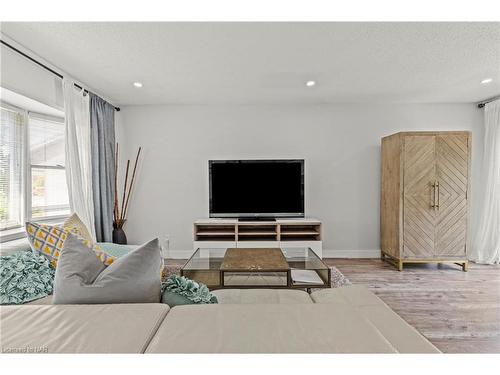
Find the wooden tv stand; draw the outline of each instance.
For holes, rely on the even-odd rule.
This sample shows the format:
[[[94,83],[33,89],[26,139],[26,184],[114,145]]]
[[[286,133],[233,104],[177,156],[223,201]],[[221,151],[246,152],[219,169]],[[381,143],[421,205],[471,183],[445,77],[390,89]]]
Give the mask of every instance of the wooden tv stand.
[[[277,247],[281,248],[292,247],[309,247],[322,259],[322,240],[321,221],[309,218],[299,219],[278,219],[271,221],[239,221],[236,219],[213,219],[201,219],[194,222],[194,229],[193,234],[194,244],[194,249],[201,248],[230,248],[234,247],[247,248],[270,248]]]

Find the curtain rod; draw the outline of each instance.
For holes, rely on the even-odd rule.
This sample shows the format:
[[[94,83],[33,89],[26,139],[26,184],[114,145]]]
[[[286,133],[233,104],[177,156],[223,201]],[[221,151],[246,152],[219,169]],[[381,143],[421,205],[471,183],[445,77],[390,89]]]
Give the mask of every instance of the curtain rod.
[[[11,45],[3,40],[0,39],[1,44],[5,45],[6,46],[19,54],[33,62],[48,71],[60,78],[63,79],[63,75],[54,70],[42,63]],[[88,89],[84,89],[79,85],[75,83],[74,86],[82,90],[83,89],[85,93],[89,93]],[[120,107],[114,107],[115,111],[120,111]]]
[[[477,105],[478,108],[483,108],[486,104],[491,102],[497,99],[500,99],[500,95],[493,97],[480,102]]]

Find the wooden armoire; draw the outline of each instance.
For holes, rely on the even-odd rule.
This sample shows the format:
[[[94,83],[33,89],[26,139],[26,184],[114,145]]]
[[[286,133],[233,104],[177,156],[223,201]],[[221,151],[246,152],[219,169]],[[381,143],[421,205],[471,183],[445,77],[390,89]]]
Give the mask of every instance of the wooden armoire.
[[[467,271],[466,247],[471,145],[471,133],[464,131],[436,132],[401,132],[382,138],[381,151],[381,258],[393,263],[401,272],[404,263],[455,263],[462,266],[463,271]]]

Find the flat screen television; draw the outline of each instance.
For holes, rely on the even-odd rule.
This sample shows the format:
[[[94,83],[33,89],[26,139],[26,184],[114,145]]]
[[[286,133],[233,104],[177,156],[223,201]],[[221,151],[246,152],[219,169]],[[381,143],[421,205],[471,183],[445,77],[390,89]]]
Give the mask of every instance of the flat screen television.
[[[215,218],[245,218],[252,219],[282,217],[304,217],[304,160],[300,159],[287,160],[209,160],[209,216]]]

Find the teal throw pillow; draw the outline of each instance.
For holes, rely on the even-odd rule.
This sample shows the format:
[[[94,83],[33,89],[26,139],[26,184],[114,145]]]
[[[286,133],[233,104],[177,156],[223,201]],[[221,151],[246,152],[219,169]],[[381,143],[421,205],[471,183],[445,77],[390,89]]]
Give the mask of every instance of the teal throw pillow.
[[[20,304],[32,301],[52,294],[55,274],[55,270],[50,266],[48,258],[40,254],[31,251],[23,251],[0,257],[0,304]]]
[[[106,242],[102,242],[95,244],[97,245],[107,254],[115,258],[119,258],[122,257],[138,247],[137,245],[123,245]]]
[[[187,278],[182,276],[174,275],[170,275],[162,285],[162,303],[168,304],[171,308],[178,305],[195,304],[211,304],[218,303],[217,298],[211,293],[206,285]]]

